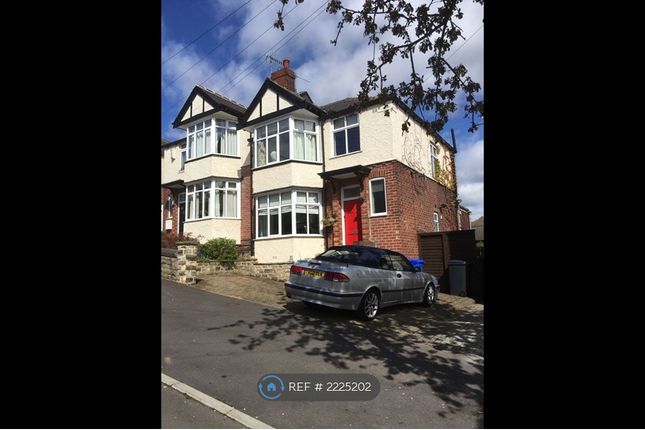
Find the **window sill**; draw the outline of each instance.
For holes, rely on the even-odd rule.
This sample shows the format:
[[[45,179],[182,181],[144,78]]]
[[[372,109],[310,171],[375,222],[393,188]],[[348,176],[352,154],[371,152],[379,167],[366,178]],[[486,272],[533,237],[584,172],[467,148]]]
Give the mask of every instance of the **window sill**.
[[[387,213],[380,213],[378,214],[370,214],[369,218],[375,218],[384,217],[388,215]]]
[[[260,241],[278,239],[300,238],[323,238],[325,237],[321,234],[310,234],[312,235],[306,234],[293,234],[289,235],[285,235],[273,236],[254,238],[253,240],[256,241]]]
[[[329,158],[330,160],[334,159],[348,156],[356,154],[363,152],[362,150],[358,150],[350,153],[340,154],[342,155],[336,155]]]
[[[238,155],[230,155],[224,154],[210,153],[201,156],[186,160],[185,164],[203,159],[211,156],[216,157],[231,158],[236,159],[240,159],[242,158]]]
[[[290,160],[285,160],[253,168],[252,171],[260,170],[276,166],[287,164],[291,162],[307,164],[316,165],[320,165],[324,164],[322,162],[314,161],[299,160],[295,159],[288,159]]]
[[[204,217],[206,218],[186,220],[185,219],[184,223],[189,223],[202,221],[213,220],[241,220],[241,218],[229,217]]]

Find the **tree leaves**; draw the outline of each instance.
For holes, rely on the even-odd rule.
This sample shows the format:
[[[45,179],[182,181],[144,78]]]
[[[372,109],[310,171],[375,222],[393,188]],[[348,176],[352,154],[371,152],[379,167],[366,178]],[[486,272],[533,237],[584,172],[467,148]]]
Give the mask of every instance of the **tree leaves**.
[[[464,38],[462,30],[456,22],[464,17],[463,11],[458,7],[462,0],[431,1],[415,7],[407,0],[365,0],[361,8],[356,10],[345,7],[342,0],[330,0],[326,9],[327,13],[340,15],[337,37],[329,42],[336,45],[346,23],[363,27],[363,34],[371,44],[379,44],[378,57],[367,62],[365,78],[361,82],[358,97],[361,104],[369,101],[369,94],[375,92],[383,96],[394,95],[399,97],[414,110],[418,108],[435,112],[435,119],[430,123],[433,129],[440,132],[448,120],[449,114],[457,110],[456,98],[462,91],[465,95],[465,117],[471,117],[470,133],[478,129],[477,117],[483,118],[484,101],[476,98],[482,86],[471,79],[465,66],[461,64],[453,65],[447,62],[446,54],[455,42]],[[409,80],[393,85],[386,85],[387,77],[383,72],[383,67],[393,62],[398,57],[409,60],[411,71]],[[427,55],[424,66],[420,68],[414,62],[415,51]],[[388,42],[382,43],[380,36],[388,33],[398,39],[397,43]],[[281,9],[274,26],[284,31]],[[283,9],[291,0],[281,0]],[[431,79],[426,79],[423,70],[430,74]],[[482,5],[484,0],[473,0]],[[292,0],[301,4],[305,0]],[[407,124],[403,124],[402,129],[407,130]]]

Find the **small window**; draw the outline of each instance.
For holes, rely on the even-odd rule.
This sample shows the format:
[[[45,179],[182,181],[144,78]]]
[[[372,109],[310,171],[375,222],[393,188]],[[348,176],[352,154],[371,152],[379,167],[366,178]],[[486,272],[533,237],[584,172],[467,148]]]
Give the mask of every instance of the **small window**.
[[[385,178],[379,178],[370,180],[371,215],[386,215],[387,213],[385,182]]]
[[[434,230],[435,232],[439,232],[440,230],[439,218],[439,214],[436,212],[434,212],[433,215]]]
[[[358,119],[358,114],[355,114],[333,120],[334,144],[335,154],[336,156],[360,151],[360,137]]]
[[[432,178],[436,178],[440,168],[440,165],[438,155],[438,151],[436,145],[431,144],[430,147],[430,158],[431,176]]]
[[[183,144],[181,147],[181,153],[180,166],[180,170],[182,171],[184,170],[184,166],[187,159],[187,155],[186,144]]]

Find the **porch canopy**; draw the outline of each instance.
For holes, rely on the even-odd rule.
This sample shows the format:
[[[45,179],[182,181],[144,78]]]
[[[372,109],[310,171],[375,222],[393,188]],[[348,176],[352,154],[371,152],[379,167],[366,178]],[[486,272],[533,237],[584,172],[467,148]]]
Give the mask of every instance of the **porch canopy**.
[[[185,189],[185,184],[183,180],[176,180],[166,183],[160,185],[164,188],[165,188],[176,191],[184,191]]]
[[[336,192],[336,185],[334,180],[341,180],[355,178],[361,179],[369,174],[372,168],[361,165],[357,165],[344,168],[322,172],[318,174],[325,182],[331,183],[333,192]],[[362,180],[361,183],[361,191],[362,189]]]

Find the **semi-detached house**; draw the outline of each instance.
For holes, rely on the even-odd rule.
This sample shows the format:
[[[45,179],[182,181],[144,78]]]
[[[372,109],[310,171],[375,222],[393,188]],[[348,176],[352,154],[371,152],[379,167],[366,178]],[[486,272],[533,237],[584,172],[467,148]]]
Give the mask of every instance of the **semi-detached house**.
[[[419,257],[417,233],[469,228],[469,211],[459,205],[456,192],[455,149],[430,129],[428,124],[396,98],[375,98],[359,109],[357,98],[348,98],[325,105],[316,105],[306,91],[296,92],[296,76],[285,59],[282,68],[267,78],[248,107],[200,86],[194,88],[172,124],[185,131],[186,137],[173,142],[162,141],[162,176],[161,219],[162,229],[177,234],[190,234],[202,242],[215,237],[230,237],[255,256],[260,263],[287,262],[314,256],[330,246],[360,242],[397,251],[411,258]],[[402,132],[401,125],[409,117],[409,132]]]

